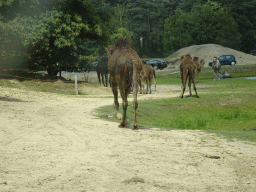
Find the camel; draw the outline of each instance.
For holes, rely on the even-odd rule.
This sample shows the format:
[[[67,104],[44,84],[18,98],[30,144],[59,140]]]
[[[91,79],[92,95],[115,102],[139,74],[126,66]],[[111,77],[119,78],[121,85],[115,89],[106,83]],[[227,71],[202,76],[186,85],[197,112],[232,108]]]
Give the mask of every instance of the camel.
[[[199,78],[199,74],[201,70],[200,62],[198,57],[193,57],[193,61],[196,65],[197,78],[198,76]]]
[[[212,67],[214,71],[214,81],[215,79],[218,80],[220,79],[220,71],[221,65],[218,59],[216,58],[218,57],[214,57],[212,65]]]
[[[202,68],[203,68],[205,63],[204,59],[201,59],[200,62],[198,57],[194,57],[193,60],[197,67],[197,76],[199,79],[199,73],[200,73]]]
[[[199,66],[197,68],[197,75],[199,79],[199,73],[200,73],[202,68],[203,68],[205,63],[204,59],[201,59],[199,63]]]
[[[97,66],[97,73],[100,85],[101,84],[101,80],[103,84],[105,87],[108,87],[108,57],[102,57]],[[100,77],[101,75],[101,79]]]
[[[151,83],[152,79],[153,79],[155,86],[155,92],[156,90],[156,82],[155,77],[156,77],[155,73],[155,69],[150,64],[146,64],[142,61],[144,63],[140,75],[142,83],[140,83],[140,92],[143,93],[148,93],[148,86],[150,89],[150,94],[151,92]],[[144,92],[144,84],[146,80],[147,88],[146,92]]]
[[[128,104],[127,97],[130,91],[133,86],[133,98],[134,118],[133,129],[138,129],[136,110],[138,106],[137,97],[137,91],[139,79],[139,75],[142,68],[142,63],[136,51],[131,48],[131,40],[128,38],[119,38],[115,40],[114,45],[109,46],[105,49],[108,53],[108,66],[110,77],[111,87],[114,97],[114,106],[117,112],[117,117],[119,120],[122,115],[120,127],[127,127],[126,115],[127,109]],[[117,86],[119,88],[123,103],[123,114],[120,113],[119,108],[118,97],[118,93]]]
[[[197,93],[195,84],[196,76],[196,65],[193,61],[191,55],[187,54],[188,55],[183,56],[180,66],[180,72],[182,84],[181,88],[181,96],[180,96],[182,99],[186,88],[186,82],[188,77],[189,77],[189,81],[188,84],[189,88],[190,96],[192,96],[191,87],[191,80],[193,84],[193,85],[197,98],[199,98],[199,95]]]

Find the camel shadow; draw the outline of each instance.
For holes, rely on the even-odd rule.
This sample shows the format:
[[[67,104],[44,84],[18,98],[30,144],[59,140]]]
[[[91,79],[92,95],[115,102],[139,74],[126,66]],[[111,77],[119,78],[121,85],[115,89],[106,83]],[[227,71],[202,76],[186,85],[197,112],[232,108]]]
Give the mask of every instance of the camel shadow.
[[[122,129],[133,129],[133,125],[132,125],[128,123],[127,123],[126,127],[119,127]],[[152,128],[149,127],[139,126],[138,129],[135,130],[148,130]]]
[[[185,98],[198,98],[197,95],[191,95],[193,96],[187,95],[186,94]]]
[[[18,99],[7,97],[1,97],[0,95],[0,101],[4,101],[15,102],[27,102],[29,101],[25,101]]]

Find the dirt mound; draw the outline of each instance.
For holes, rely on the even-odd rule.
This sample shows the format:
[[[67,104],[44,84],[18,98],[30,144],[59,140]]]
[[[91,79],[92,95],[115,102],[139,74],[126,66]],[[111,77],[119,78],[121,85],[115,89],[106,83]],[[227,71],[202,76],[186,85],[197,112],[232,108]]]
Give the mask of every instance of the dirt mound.
[[[220,45],[214,44],[205,44],[201,45],[195,45],[183,48],[177,51],[177,57],[173,59],[169,60],[175,65],[175,67],[179,65],[180,64],[179,60],[178,60],[181,55],[187,54],[191,54],[192,57],[196,56],[200,58],[198,59],[204,59],[206,63],[205,66],[208,66],[209,61],[213,59],[214,56],[216,56],[228,54],[232,54],[236,57],[237,65],[239,65],[256,64],[256,57],[249,54],[244,53],[230,48],[224,47]]]

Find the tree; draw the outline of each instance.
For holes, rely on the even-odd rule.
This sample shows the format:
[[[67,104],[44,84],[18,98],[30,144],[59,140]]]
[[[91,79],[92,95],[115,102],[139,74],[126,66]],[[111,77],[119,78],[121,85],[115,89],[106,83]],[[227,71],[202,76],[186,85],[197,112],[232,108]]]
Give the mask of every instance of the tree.
[[[133,1],[127,2],[126,8],[127,8],[131,22],[131,28],[134,34],[132,38],[135,46],[135,50],[141,55],[147,55],[151,57],[159,57],[163,56],[163,45],[162,47],[163,27],[164,21],[167,16],[165,9],[172,8],[167,6],[171,4],[166,1],[162,0],[154,1],[140,0],[142,1]]]
[[[103,30],[103,24],[98,12],[88,0],[72,0],[66,1],[62,0],[46,1],[42,1],[32,4],[36,6],[42,4],[43,10],[38,14],[31,16],[27,13],[22,16],[18,13],[12,17],[6,17],[1,21],[0,32],[6,32],[6,25],[10,28],[12,24],[16,21],[15,25],[17,34],[23,38],[19,42],[26,48],[29,61],[28,63],[31,68],[40,65],[45,67],[49,67],[57,65],[66,65],[77,66],[88,61],[89,55],[94,54],[97,49],[97,40],[105,41],[103,40],[107,37],[102,34]],[[18,6],[25,9],[24,6],[31,0],[18,1],[17,5],[15,0],[8,8],[8,10],[12,10],[12,6],[16,7]],[[8,35],[1,37],[7,42],[9,38]],[[21,22],[26,23],[25,27],[21,26]],[[54,6],[49,8],[49,4]],[[10,35],[13,30],[8,32]],[[87,45],[92,47],[88,49]],[[3,56],[3,50],[0,55]],[[21,3],[25,1],[25,5]],[[86,46],[84,42],[88,43]]]
[[[110,18],[109,22],[107,26],[109,31],[109,35],[110,37],[107,42],[108,46],[109,45],[113,44],[116,39],[119,38],[123,37],[127,37],[132,38],[130,37],[134,34],[129,30],[130,26],[130,21],[128,18],[128,13],[124,5],[118,4],[113,9],[113,14]]]
[[[176,11],[174,16],[170,16],[168,20],[166,20],[165,25],[164,37],[163,41],[166,54],[168,54],[182,47],[188,46],[194,44],[200,44],[215,43],[237,49],[239,47],[241,35],[240,36],[238,25],[235,21],[230,12],[226,7],[222,7],[220,3],[212,2],[208,1],[208,3],[204,5],[197,4],[192,7],[191,12],[186,13],[179,9]]]
[[[239,26],[239,31],[241,39],[239,40],[240,44],[240,46],[236,49],[249,53],[252,49],[256,49],[256,37],[255,39],[256,33],[256,13],[255,15],[256,0],[248,0],[244,1],[236,0],[212,0],[209,2],[216,3],[222,6],[220,7],[226,8],[230,11],[227,13],[232,15],[231,16]],[[209,0],[184,0],[179,4],[178,8],[179,8],[186,12],[190,12],[192,9],[193,5],[199,4],[202,5],[206,4]]]
[[[220,3],[224,6],[226,6],[231,10],[231,14],[239,26],[239,32],[242,36],[241,39],[240,48],[238,48],[242,51],[249,53],[252,51],[250,50],[256,49],[256,13],[255,15],[256,0],[238,1],[240,0],[215,0]]]

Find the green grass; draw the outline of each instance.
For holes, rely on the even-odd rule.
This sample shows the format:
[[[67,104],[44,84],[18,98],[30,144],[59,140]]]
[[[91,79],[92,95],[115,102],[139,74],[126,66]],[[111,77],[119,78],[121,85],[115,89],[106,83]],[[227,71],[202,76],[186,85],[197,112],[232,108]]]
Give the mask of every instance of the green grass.
[[[176,129],[201,130],[218,134],[219,135],[224,135],[231,140],[235,138],[237,139],[256,142],[256,80],[251,80],[240,78],[235,78],[223,79],[219,81],[213,81],[213,73],[207,69],[200,75],[199,81],[197,84],[197,90],[201,98],[187,97],[188,90],[186,90],[184,99],[177,98],[139,100],[139,107],[137,111],[139,125],[142,127],[157,127],[169,130]],[[256,67],[247,66],[243,68],[240,66],[231,66],[234,68],[229,68],[225,66],[225,70],[229,69],[231,76],[235,77],[248,76],[256,76]],[[181,82],[179,74],[167,75],[162,72],[157,75],[157,84],[181,85]],[[107,120],[118,122],[115,116],[115,109],[111,106],[105,106],[97,110],[101,112],[100,117]],[[128,112],[127,116],[129,125],[133,123],[133,109],[130,102],[128,108]],[[122,108],[120,104],[120,112]]]
[[[244,130],[248,131],[256,128],[256,95],[238,94],[233,94],[233,97],[228,94],[222,94],[221,96],[218,94],[203,94],[200,99],[194,97],[190,97],[182,99],[178,98],[174,98],[149,100],[145,100],[139,101],[138,116],[138,122],[143,126],[150,127],[154,126],[159,127],[164,127],[166,130],[176,128],[180,129],[201,130]],[[113,106],[104,106],[99,110],[105,112],[105,114],[114,114]],[[128,117],[133,117],[133,109],[130,105],[128,108]],[[132,123],[132,119],[128,119],[129,122]]]
[[[74,83],[64,82],[60,81],[44,82],[43,82],[39,80],[31,80],[21,81],[14,79],[9,80],[1,79],[0,80],[0,85],[3,86],[14,88],[21,88],[23,89],[36,91],[47,92],[62,94],[69,95],[74,95],[75,93],[74,87]]]

